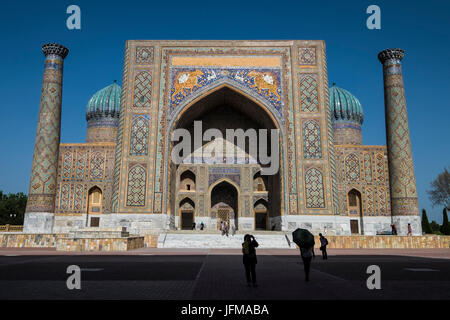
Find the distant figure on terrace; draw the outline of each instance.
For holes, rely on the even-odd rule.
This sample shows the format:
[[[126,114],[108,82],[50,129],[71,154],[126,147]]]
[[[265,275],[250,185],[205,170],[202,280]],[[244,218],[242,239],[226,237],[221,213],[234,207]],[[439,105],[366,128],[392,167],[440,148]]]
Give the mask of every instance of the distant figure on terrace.
[[[204,224],[202,221],[200,225],[200,230],[203,230],[204,228]]]
[[[392,235],[397,235],[397,229],[395,225],[396,224],[392,224],[391,226],[392,230]]]
[[[192,230],[195,230],[196,228],[196,224],[194,221],[192,224]]]
[[[408,223],[408,236],[411,236],[412,234],[412,225],[411,227],[410,223]]]

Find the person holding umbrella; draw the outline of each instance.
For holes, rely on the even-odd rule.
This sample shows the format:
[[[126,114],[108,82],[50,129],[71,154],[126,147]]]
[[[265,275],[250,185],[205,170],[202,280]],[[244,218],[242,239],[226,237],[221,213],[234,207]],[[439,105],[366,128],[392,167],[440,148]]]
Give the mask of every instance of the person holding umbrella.
[[[305,281],[307,282],[309,281],[309,277],[311,261],[314,256],[314,237],[312,233],[305,229],[297,228],[293,233],[293,240],[299,247],[301,256],[304,266],[305,277]]]

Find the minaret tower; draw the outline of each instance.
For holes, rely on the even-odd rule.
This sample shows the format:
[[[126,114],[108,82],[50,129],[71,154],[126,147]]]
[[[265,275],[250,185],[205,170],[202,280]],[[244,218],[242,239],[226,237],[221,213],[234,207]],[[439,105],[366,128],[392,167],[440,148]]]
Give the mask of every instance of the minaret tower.
[[[407,234],[407,226],[409,222],[412,226],[413,234],[418,235],[422,234],[418,204],[418,198],[413,163],[406,105],[402,73],[401,61],[404,55],[404,50],[400,49],[387,49],[382,51],[378,54],[378,58],[383,65],[384,90],[385,106],[386,128],[387,148],[389,167],[389,175],[391,202],[391,209],[394,225],[395,223],[401,236]]]
[[[38,124],[36,134],[34,152],[27,205],[26,208],[24,226],[24,232],[33,233],[51,233],[53,226],[55,203],[58,161],[60,139],[61,117],[62,86],[63,72],[63,62],[69,51],[67,48],[59,44],[49,43],[42,46],[43,52],[46,58],[44,67]]]

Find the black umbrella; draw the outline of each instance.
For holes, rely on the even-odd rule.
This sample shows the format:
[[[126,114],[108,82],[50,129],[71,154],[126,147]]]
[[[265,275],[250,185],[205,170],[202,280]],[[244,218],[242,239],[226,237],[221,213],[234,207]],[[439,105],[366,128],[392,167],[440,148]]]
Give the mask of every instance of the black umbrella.
[[[297,228],[292,234],[293,238],[293,242],[297,244],[300,247],[309,247],[314,246],[315,242],[314,241],[314,235],[309,231],[305,229]]]

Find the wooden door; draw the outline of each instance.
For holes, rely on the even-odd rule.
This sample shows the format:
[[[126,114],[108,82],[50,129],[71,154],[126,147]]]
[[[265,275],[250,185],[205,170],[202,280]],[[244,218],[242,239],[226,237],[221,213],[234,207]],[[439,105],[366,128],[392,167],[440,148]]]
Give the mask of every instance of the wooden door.
[[[358,220],[350,220],[351,233],[354,234],[359,234]]]

